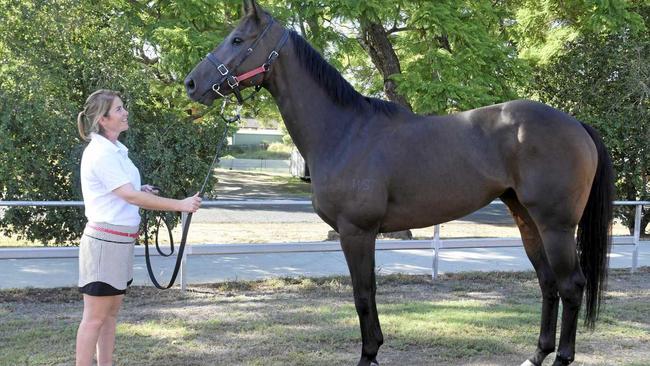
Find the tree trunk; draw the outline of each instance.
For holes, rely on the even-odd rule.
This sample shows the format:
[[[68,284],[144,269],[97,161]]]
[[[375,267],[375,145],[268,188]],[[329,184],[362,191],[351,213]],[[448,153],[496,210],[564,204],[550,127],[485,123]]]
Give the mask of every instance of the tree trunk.
[[[401,74],[401,69],[399,60],[389,39],[388,34],[382,25],[365,19],[360,19],[362,35],[360,40],[361,44],[370,56],[372,61],[375,66],[381,73],[384,79],[384,92],[389,100],[402,105],[412,111],[412,108],[406,97],[397,92],[397,83],[392,79],[392,75]]]

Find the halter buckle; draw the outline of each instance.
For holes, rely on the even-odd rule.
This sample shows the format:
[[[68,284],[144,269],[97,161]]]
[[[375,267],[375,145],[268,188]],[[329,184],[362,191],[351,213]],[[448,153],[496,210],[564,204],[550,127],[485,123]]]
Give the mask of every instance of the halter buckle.
[[[218,70],[221,74],[223,76],[227,75],[230,72],[224,64],[220,64],[217,68]]]
[[[279,56],[278,52],[274,50],[269,54],[268,59],[269,60],[273,60]]]
[[[232,89],[239,86],[239,81],[236,76],[235,78],[234,76],[228,79],[227,80],[228,84],[231,88]],[[234,80],[234,83],[231,82],[231,80]]]

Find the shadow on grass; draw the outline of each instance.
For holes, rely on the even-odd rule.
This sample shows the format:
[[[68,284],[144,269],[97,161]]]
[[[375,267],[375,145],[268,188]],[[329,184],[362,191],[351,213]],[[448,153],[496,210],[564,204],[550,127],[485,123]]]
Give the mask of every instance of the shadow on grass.
[[[353,304],[349,279],[345,276],[313,279],[277,279],[265,281],[235,282],[194,287],[185,294],[175,290],[162,292],[149,288],[136,287],[127,295],[118,328],[116,363],[127,365],[351,365],[358,360],[361,345],[357,315]],[[427,276],[379,276],[378,309],[386,343],[380,350],[379,361],[384,365],[407,365],[520,364],[534,348],[539,326],[539,302],[534,273],[498,273],[455,274],[442,277],[433,283]],[[81,314],[81,296],[73,289],[0,291],[0,365],[63,365],[72,363],[74,351],[74,336]],[[579,357],[590,357],[586,365],[608,365],[608,350],[617,347],[626,349],[627,365],[644,364],[650,339],[647,316],[650,302],[650,269],[644,268],[633,276],[623,271],[612,271],[612,292],[597,332],[589,333],[581,329],[578,335]]]
[[[342,307],[313,308],[309,306],[283,310],[274,305],[263,315],[234,311],[207,322],[180,322],[171,319],[167,322],[149,321],[151,328],[183,328],[175,343],[186,347],[175,346],[168,350],[157,350],[157,355],[148,355],[138,360],[139,364],[154,362],[161,365],[172,365],[171,360],[185,364],[193,362],[205,362],[200,364],[263,364],[302,365],[305,359],[321,360],[314,364],[348,365],[358,358],[360,343],[354,307],[350,305]],[[479,305],[471,306],[441,306],[431,305],[418,307],[418,311],[432,311],[424,319],[412,314],[413,306],[380,308],[381,317],[384,322],[384,333],[390,340],[391,347],[385,352],[380,352],[380,358],[408,360],[408,364],[425,364],[425,360],[445,361],[454,364],[472,357],[500,357],[506,353],[517,359],[525,358],[520,350],[526,346],[532,350],[535,337],[517,337],[514,341],[510,336],[513,331],[507,327],[493,327],[499,324],[499,319],[490,324],[469,323],[462,321],[485,309]],[[153,348],[156,342],[162,345],[173,340],[161,332],[156,336],[148,336],[141,333],[123,331],[120,335],[131,342]],[[515,313],[498,317],[502,321],[508,317],[508,324],[516,324],[516,328],[528,328],[531,322]],[[440,319],[431,328],[422,323],[442,312],[455,315]],[[528,344],[521,345],[520,340],[526,340]],[[499,328],[504,328],[506,332],[499,332]]]

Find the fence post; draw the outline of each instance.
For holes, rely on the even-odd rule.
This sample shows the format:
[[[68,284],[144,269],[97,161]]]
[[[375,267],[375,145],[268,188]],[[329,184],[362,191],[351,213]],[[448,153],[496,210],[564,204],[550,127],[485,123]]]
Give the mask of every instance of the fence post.
[[[187,258],[188,250],[191,248],[186,246],[181,262],[180,271],[180,284],[181,290],[183,293],[186,289],[186,270],[185,272],[187,262]],[[181,228],[185,227],[185,225],[188,215],[186,212],[183,212],[181,216]]]
[[[631,273],[635,273],[638,265],[638,256],[640,237],[641,221],[641,217],[642,205],[640,204],[635,205],[634,228],[634,232],[633,239],[634,247],[632,259],[632,264]]]
[[[438,275],[439,255],[441,243],[440,240],[440,225],[435,225],[434,230],[433,247],[434,251],[432,267],[432,279],[435,280]]]

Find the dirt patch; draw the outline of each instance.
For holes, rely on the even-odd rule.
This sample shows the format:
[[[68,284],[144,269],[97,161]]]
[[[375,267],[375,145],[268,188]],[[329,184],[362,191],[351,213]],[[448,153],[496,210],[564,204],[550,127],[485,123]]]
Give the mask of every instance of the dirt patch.
[[[215,170],[215,177],[217,181],[215,185],[215,189],[205,195],[205,199],[273,199],[302,198],[309,199],[311,192],[311,185],[297,178],[282,174],[259,172],[229,170],[220,168]]]

